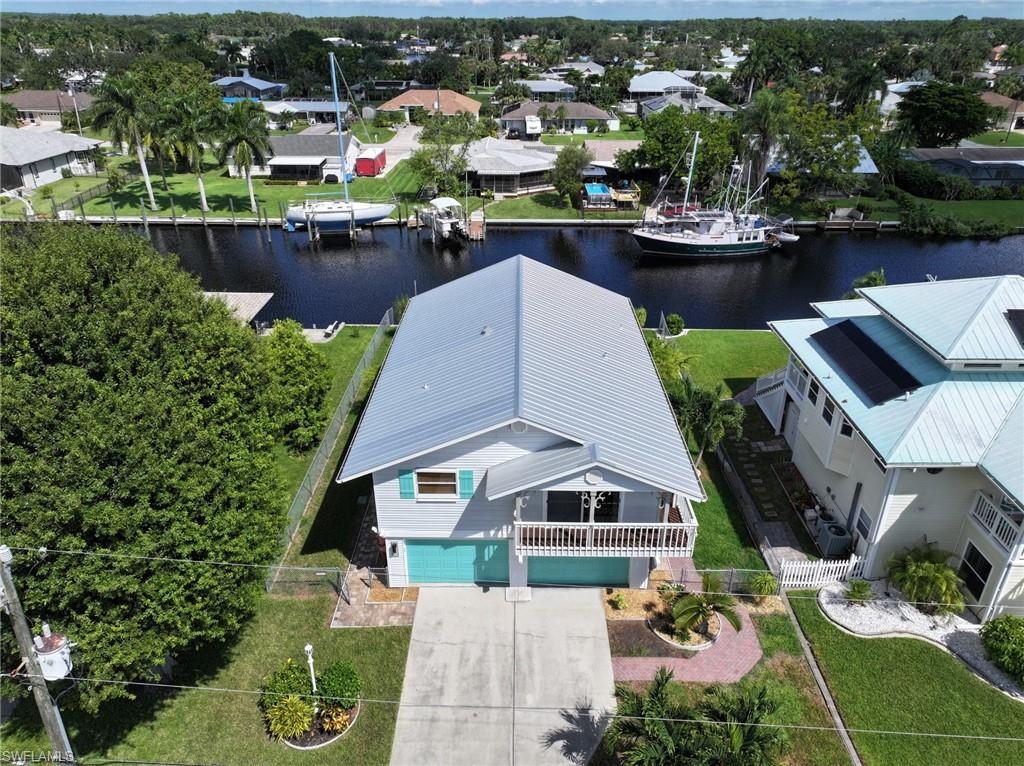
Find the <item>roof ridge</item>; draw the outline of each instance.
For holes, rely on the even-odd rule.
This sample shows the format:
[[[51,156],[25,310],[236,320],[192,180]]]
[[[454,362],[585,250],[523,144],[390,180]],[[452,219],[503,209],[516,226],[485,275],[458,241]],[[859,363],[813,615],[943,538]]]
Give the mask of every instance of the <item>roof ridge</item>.
[[[913,416],[891,448],[885,461],[888,462],[891,457],[896,454],[906,441],[927,408],[933,398],[935,398],[941,387],[940,385],[929,385],[930,389],[926,395],[925,401]]]
[[[992,280],[993,284],[979,303],[950,345],[946,353],[952,355],[966,335],[973,327],[984,309],[991,301],[994,295],[1002,286],[1006,277],[1005,275],[1000,275]]]
[[[523,351],[523,277],[525,256],[519,253],[516,257],[515,312],[515,348],[514,375],[515,387],[513,412],[518,417],[523,417],[522,363]]]

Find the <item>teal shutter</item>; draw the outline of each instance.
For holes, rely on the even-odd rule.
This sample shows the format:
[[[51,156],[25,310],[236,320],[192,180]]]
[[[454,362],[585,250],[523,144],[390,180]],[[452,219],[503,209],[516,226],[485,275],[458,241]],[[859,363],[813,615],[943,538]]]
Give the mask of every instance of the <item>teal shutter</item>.
[[[472,470],[461,470],[458,472],[459,486],[459,495],[461,499],[470,499],[474,493],[474,474]]]
[[[410,469],[399,469],[399,486],[401,499],[415,499],[414,480],[414,471]]]

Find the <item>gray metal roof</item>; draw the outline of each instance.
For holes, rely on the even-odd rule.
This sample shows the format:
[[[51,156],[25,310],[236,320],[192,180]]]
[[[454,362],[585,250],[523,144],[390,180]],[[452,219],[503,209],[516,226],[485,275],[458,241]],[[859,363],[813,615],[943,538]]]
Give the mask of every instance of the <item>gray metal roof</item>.
[[[599,448],[594,444],[579,445],[573,444],[534,452],[492,467],[488,469],[486,480],[486,494],[489,501],[573,474],[577,473],[599,464]]]
[[[1024,502],[1024,395],[1022,395],[1005,421],[983,457],[980,466],[987,475],[1008,494],[1015,498],[1020,502]]]
[[[52,157],[61,156],[70,152],[88,151],[100,145],[100,141],[60,132],[47,132],[7,127],[0,127],[0,164],[18,167]]]
[[[306,135],[299,134],[276,136],[270,136],[268,140],[272,155],[276,157],[300,157],[321,156],[339,158],[338,134],[332,134]],[[349,142],[355,140],[357,149],[360,145],[358,139],[353,139],[351,133],[347,132],[343,135],[347,154],[349,150]]]
[[[517,421],[599,450],[600,464],[653,486],[699,500],[705,497],[628,298],[519,255],[412,298],[342,466],[338,481],[346,481]]]
[[[548,171],[554,167],[556,156],[556,147],[535,143],[526,144],[516,141],[505,141],[488,137],[474,142],[470,146],[467,153],[467,161],[471,170],[478,174],[491,175],[517,175],[521,173]]]
[[[697,86],[673,72],[656,70],[632,77],[628,89],[630,93],[649,93],[687,90],[696,91]]]
[[[570,84],[559,80],[544,79],[538,80],[532,80],[524,79],[515,81],[518,84],[524,85],[533,93],[576,93],[576,88]]]

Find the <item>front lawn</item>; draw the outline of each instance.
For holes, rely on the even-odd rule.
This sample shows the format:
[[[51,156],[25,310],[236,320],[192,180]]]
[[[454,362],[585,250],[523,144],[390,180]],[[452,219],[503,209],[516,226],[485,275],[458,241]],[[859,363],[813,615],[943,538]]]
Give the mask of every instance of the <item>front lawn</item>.
[[[753,384],[759,376],[783,367],[787,363],[788,353],[783,343],[771,331],[729,330],[691,330],[685,336],[674,341],[686,354],[694,356],[687,368],[697,384],[706,387],[714,387],[719,381],[724,384],[723,395],[734,396]]]
[[[580,211],[571,207],[566,199],[562,198],[555,192],[551,191],[498,201],[487,205],[486,209],[488,218],[510,219],[581,219]],[[636,220],[642,217],[643,208],[639,210],[613,210],[606,212],[587,211],[582,218],[589,220],[613,219]]]
[[[138,690],[138,700],[112,704],[94,718],[67,708],[62,712],[76,755],[97,762],[159,762],[281,765],[354,764],[388,764],[398,707],[391,704],[364,703],[355,726],[346,737],[321,750],[302,753],[267,738],[256,695],[212,689],[258,690],[265,676],[288,657],[303,659],[303,645],[312,643],[318,668],[324,668],[335,660],[348,659],[353,663],[363,682],[363,698],[397,701],[401,693],[410,629],[405,627],[330,629],[327,624],[337,597],[321,595],[303,600],[262,596],[256,616],[224,647],[199,653],[176,666],[171,683],[205,688],[163,693]],[[49,750],[33,703],[26,699],[1,729],[5,750]]]
[[[540,137],[542,143],[550,145],[557,145],[580,144],[586,142],[606,140],[632,140],[643,141],[645,131],[641,130],[620,130],[601,133],[594,132],[583,135],[569,134],[544,134]]]
[[[382,144],[388,142],[396,135],[396,131],[389,128],[384,128],[372,126],[359,121],[351,127],[352,134],[361,142],[365,144]]]
[[[1007,131],[1002,130],[1000,131],[992,131],[979,134],[970,137],[970,141],[988,146],[997,146],[1024,147],[1024,134],[1012,130],[1007,138]]]
[[[792,604],[848,728],[1004,737],[1020,737],[1024,729],[1024,704],[1012,700],[984,682],[951,655],[921,640],[906,638],[873,639],[856,637],[838,629],[823,616],[810,590],[793,594]],[[1024,743],[877,734],[850,733],[866,766],[902,766],[906,764],[956,764],[960,766],[1024,763]]]

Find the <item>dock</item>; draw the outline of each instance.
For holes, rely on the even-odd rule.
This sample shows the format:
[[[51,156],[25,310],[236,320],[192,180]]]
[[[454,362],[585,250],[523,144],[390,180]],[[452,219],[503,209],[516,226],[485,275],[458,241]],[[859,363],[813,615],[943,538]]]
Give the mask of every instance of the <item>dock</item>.
[[[233,315],[242,322],[248,323],[252,321],[259,312],[273,297],[275,293],[249,292],[204,291],[203,295],[208,299],[216,299],[225,303]]]

